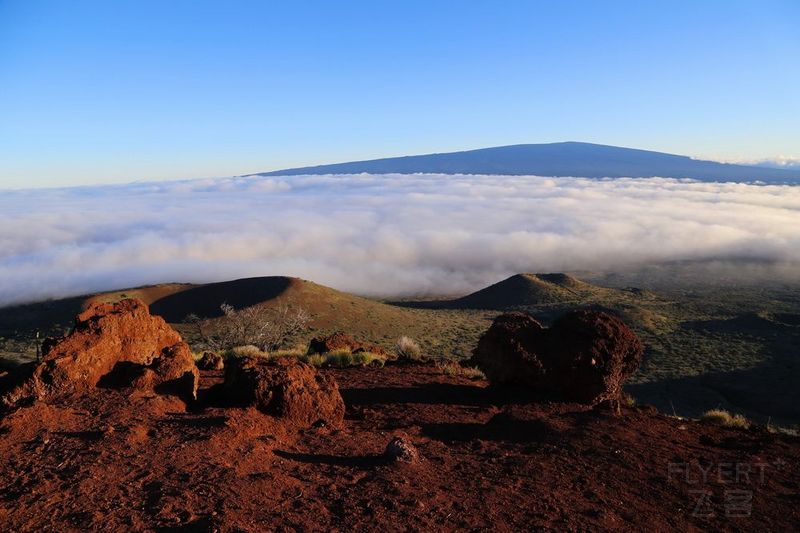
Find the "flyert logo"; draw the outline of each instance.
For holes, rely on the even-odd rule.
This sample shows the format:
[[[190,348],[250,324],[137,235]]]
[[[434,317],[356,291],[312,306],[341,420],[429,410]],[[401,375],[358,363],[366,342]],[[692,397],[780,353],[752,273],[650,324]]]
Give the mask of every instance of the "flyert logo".
[[[688,510],[692,517],[713,518],[721,515],[730,518],[739,518],[752,516],[754,497],[754,489],[765,483],[770,469],[779,469],[786,465],[782,459],[777,459],[771,463],[757,461],[753,462],[711,462],[703,464],[698,461],[682,462],[669,462],[667,468],[667,478],[669,482],[683,484],[689,487],[688,493],[692,499],[692,503]]]

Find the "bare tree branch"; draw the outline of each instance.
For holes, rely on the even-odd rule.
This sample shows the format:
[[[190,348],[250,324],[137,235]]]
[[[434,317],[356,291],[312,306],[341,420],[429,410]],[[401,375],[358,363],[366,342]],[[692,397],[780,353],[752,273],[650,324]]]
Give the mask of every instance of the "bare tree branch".
[[[201,319],[190,314],[185,321],[195,324],[197,334],[208,348],[219,351],[242,345],[253,345],[264,351],[271,351],[280,347],[290,338],[306,329],[311,318],[310,314],[303,308],[293,308],[287,305],[282,305],[274,308],[258,305],[237,310],[226,302],[219,306],[224,316],[214,319]]]

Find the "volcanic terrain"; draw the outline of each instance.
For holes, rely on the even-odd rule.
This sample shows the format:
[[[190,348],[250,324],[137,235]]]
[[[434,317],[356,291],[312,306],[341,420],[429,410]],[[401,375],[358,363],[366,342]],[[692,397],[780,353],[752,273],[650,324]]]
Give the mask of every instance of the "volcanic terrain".
[[[181,337],[160,317],[147,314],[145,302],[127,299],[117,303],[93,302],[76,320],[73,331],[46,343],[42,359],[0,375],[0,524],[9,531],[145,530],[170,531],[357,530],[674,530],[792,530],[798,522],[800,440],[762,426],[730,428],[660,414],[654,407],[604,401],[620,399],[620,383],[637,365],[643,349],[635,334],[619,319],[598,311],[576,311],[544,328],[530,316],[517,312],[499,317],[479,344],[474,361],[495,377],[503,364],[521,369],[491,383],[434,361],[389,360],[384,367],[316,368],[292,358],[228,358],[222,370],[197,370]],[[515,374],[528,376],[517,384]]]
[[[347,410],[343,428],[313,427],[291,433],[254,408],[222,407],[207,399],[210,387],[222,380],[221,372],[201,372],[199,403],[188,407],[176,398],[147,393],[132,397],[115,390],[97,390],[69,404],[36,403],[5,417],[0,424],[0,523],[12,531],[127,530],[260,531],[274,529],[326,530],[479,529],[502,531],[538,529],[656,531],[693,529],[790,531],[800,522],[798,490],[800,447],[797,440],[762,431],[727,429],[669,417],[648,408],[624,408],[621,416],[596,412],[582,405],[530,402],[524,393],[494,390],[485,382],[444,375],[435,365],[415,365],[323,370],[339,383]],[[387,461],[382,452],[396,434],[409,439],[418,450],[419,460],[410,464]],[[748,516],[730,516],[730,494],[751,497]],[[732,483],[734,466],[751,473]]]

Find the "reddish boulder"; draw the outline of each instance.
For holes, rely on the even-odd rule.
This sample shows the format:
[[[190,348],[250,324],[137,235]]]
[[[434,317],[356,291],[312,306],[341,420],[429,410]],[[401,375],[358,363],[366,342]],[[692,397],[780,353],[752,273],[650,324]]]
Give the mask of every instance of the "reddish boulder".
[[[375,353],[384,356],[388,356],[388,352],[383,347],[373,344],[360,342],[356,340],[351,336],[342,332],[337,332],[327,336],[315,337],[310,341],[309,346],[308,353],[313,354],[317,353],[322,354],[340,350],[347,350],[353,353],[368,352]]]
[[[182,342],[163,349],[159,357],[155,358],[149,366],[137,365],[137,376],[131,383],[132,387],[142,390],[152,390],[161,394],[168,394],[181,397],[187,402],[196,398],[199,375],[190,348]]]
[[[332,377],[322,374],[312,366],[292,358],[269,359],[245,357],[229,360],[226,366],[223,390],[227,399],[235,403],[255,406],[262,412],[280,419],[289,425],[304,427],[322,423],[329,426],[338,427],[342,425],[345,408],[337,383]]]
[[[529,315],[522,313],[510,313],[499,316],[482,337],[473,353],[473,363],[480,367],[490,381],[497,384],[515,384],[528,386],[552,398],[595,405],[605,401],[615,402],[619,400],[624,380],[637,369],[641,361],[643,347],[635,333],[619,319],[606,313],[594,311],[573,311],[560,318],[547,330]]]
[[[197,363],[198,368],[202,370],[224,370],[224,362],[223,358],[219,355],[213,352],[204,352],[201,358]]]
[[[419,454],[416,448],[406,436],[394,436],[387,446],[384,452],[384,458],[390,462],[416,463],[419,459]]]
[[[114,303],[95,303],[76,317],[74,328],[68,335],[44,342],[42,360],[27,368],[27,374],[19,383],[0,398],[0,404],[8,408],[22,401],[48,398],[87,391],[97,386],[117,384],[143,374],[153,374],[149,379],[155,386],[177,381],[183,384],[180,392],[181,396],[194,397],[196,393],[198,374],[189,350],[178,333],[159,317],[150,315],[147,306],[139,300],[129,299]],[[163,388],[173,390],[169,385]]]

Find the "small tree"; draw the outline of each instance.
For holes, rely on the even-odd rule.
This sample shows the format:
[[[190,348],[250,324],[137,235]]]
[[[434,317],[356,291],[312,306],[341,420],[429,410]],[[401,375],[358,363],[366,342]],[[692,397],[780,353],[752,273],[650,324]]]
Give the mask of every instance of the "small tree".
[[[303,308],[292,308],[286,304],[274,308],[259,305],[238,309],[224,302],[220,307],[224,316],[214,319],[201,319],[195,316],[187,316],[187,321],[195,324],[198,335],[209,348],[219,351],[243,345],[253,345],[264,351],[271,351],[277,349],[293,336],[305,330],[311,318],[309,313]]]

